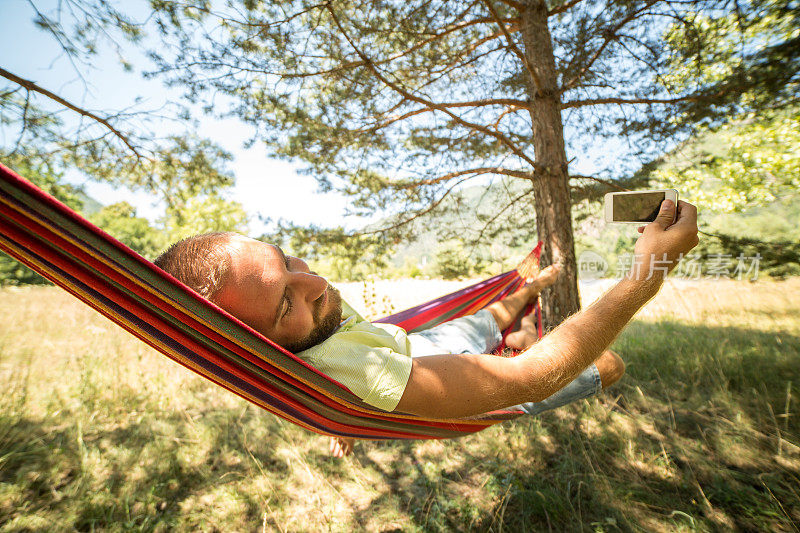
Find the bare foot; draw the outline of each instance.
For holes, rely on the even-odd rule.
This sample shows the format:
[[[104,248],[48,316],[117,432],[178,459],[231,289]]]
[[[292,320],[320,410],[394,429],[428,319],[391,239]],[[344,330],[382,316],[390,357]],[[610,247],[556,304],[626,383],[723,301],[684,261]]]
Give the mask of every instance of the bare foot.
[[[553,284],[561,273],[562,268],[560,264],[556,263],[545,268],[540,271],[537,277],[529,281],[539,286],[540,290]]]
[[[543,289],[554,284],[561,272],[562,268],[560,264],[554,264],[545,268],[538,273],[537,277],[526,280],[529,283],[522,289],[528,291],[529,302],[534,302]]]
[[[333,457],[337,458],[341,458],[352,454],[354,446],[354,438],[338,437],[331,437],[330,442],[330,452]]]

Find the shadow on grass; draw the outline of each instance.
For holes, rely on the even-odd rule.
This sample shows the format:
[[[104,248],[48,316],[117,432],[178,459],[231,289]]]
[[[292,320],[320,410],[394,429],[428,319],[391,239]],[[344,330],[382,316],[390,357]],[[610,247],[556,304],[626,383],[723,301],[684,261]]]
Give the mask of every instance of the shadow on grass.
[[[556,531],[744,530],[797,530],[800,522],[800,421],[795,414],[800,383],[800,336],[741,328],[704,328],[669,322],[633,323],[614,346],[628,362],[628,374],[619,385],[601,396],[533,418],[524,418],[465,438],[440,442],[371,442],[359,444],[352,464],[326,457],[324,451],[304,449],[305,467],[336,488],[347,513],[336,515],[333,530],[378,529]],[[235,529],[282,528],[282,518],[295,501],[309,497],[286,479],[296,476],[284,454],[310,435],[254,408],[200,408],[192,413],[159,411],[139,395],[130,409],[144,414],[130,418],[92,415],[91,431],[73,423],[87,414],[63,412],[56,417],[37,421],[20,412],[0,414],[0,525],[10,530],[63,529]],[[350,498],[345,489],[353,478],[369,480],[371,492],[367,503]],[[269,488],[259,489],[254,480],[266,481]],[[382,524],[383,515],[400,518]],[[296,522],[289,529],[305,529]]]
[[[263,512],[258,494],[232,492],[217,498],[219,487],[253,476],[252,453],[243,439],[242,427],[258,425],[279,434],[279,425],[275,419],[253,408],[219,409],[199,414],[200,420],[189,426],[184,413],[159,413],[110,429],[103,429],[102,416],[90,431],[52,420],[35,420],[20,416],[0,416],[0,484],[4,489],[0,496],[0,530],[86,530],[107,529],[164,530],[178,526],[183,530],[225,529],[226,524],[238,529],[247,524],[262,524]],[[286,463],[276,458],[267,445],[258,451],[259,466],[277,476],[287,475]],[[222,508],[216,521],[196,512],[215,506]],[[224,508],[235,500],[236,521],[226,520]],[[64,412],[60,415],[67,420],[83,418],[83,414]]]

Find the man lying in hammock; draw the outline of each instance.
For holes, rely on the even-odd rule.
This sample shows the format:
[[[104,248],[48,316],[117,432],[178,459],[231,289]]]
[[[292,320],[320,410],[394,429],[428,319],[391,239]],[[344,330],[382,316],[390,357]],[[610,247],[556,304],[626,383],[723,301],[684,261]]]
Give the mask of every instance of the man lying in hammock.
[[[385,410],[409,413],[432,418],[467,417],[515,405],[532,415],[593,394],[617,381],[625,371],[621,358],[606,349],[633,316],[660,289],[664,277],[697,242],[696,207],[683,201],[677,206],[665,200],[657,219],[639,231],[643,233],[635,245],[634,267],[628,275],[590,307],[573,316],[537,343],[533,317],[524,317],[522,330],[506,338],[510,347],[524,350],[518,357],[506,358],[489,355],[500,341],[500,332],[560,274],[557,266],[544,269],[538,277],[521,290],[474,315],[451,321],[429,330],[408,335],[397,326],[369,323],[356,314],[325,279],[310,271],[305,261],[287,255],[278,247],[230,233],[201,235],[176,243],[156,260],[156,264],[247,324],[305,360],[330,377],[342,383],[365,402]],[[345,455],[352,449],[352,440],[335,439],[332,444],[333,455]]]

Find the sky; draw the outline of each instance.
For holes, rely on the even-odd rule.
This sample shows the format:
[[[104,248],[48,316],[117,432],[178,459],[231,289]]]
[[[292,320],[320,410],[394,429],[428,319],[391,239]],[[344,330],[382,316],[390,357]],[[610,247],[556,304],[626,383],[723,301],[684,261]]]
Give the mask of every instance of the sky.
[[[84,73],[88,86],[83,83],[53,37],[33,25],[34,12],[28,0],[0,0],[0,66],[19,76],[31,80],[82,107],[93,110],[114,110],[128,107],[139,97],[143,98],[141,106],[148,109],[159,108],[167,99],[178,100],[179,91],[165,88],[159,80],[144,80],[140,74],[146,60],[133,54],[127,56],[134,63],[134,72],[125,72],[117,60],[115,52],[103,51]],[[266,228],[258,219],[258,215],[275,219],[281,218],[300,224],[313,224],[354,228],[365,224],[359,218],[343,216],[348,200],[339,194],[317,192],[316,182],[312,176],[297,174],[297,164],[268,158],[264,147],[257,143],[251,148],[243,148],[252,130],[235,119],[218,120],[197,113],[200,122],[197,135],[211,139],[233,155],[234,159],[228,167],[236,178],[236,184],[229,197],[242,203],[251,217],[250,233],[256,237]],[[162,207],[154,204],[151,196],[88,181],[76,174],[68,177],[72,182],[83,183],[88,194],[105,205],[125,200],[137,207],[138,214],[153,220],[161,214]],[[40,10],[47,12],[54,1],[40,0],[35,3]]]

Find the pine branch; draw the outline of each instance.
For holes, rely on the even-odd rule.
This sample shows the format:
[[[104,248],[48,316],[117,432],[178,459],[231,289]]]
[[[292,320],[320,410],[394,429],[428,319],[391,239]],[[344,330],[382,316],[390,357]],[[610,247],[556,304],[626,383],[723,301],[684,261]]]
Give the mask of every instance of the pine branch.
[[[381,82],[402,96],[421,105],[437,110],[447,115],[457,123],[465,127],[491,136],[506,146],[516,155],[531,165],[534,169],[539,168],[537,164],[513,143],[508,137],[485,126],[467,121],[457,115],[433,102],[427,100],[412,93],[386,78],[363,52],[354,43],[329,4],[325,6],[342,35],[365,64]]]
[[[413,216],[400,221],[387,227],[374,230],[353,233],[352,235],[366,235],[377,234],[391,231],[400,227],[408,224],[421,217],[428,214],[441,204],[441,203],[457,186],[477,176],[471,176],[458,181],[447,189],[443,195],[424,210],[416,212]]]
[[[531,77],[535,89],[538,92],[542,86],[541,80],[532,67],[527,57],[519,48],[513,40],[507,30],[504,23],[500,18],[494,7],[492,0],[483,0],[495,21],[499,26],[507,41],[511,50],[522,62]]]
[[[482,107],[498,105],[505,105],[506,109],[501,115],[501,117],[510,112],[520,109],[530,109],[529,102],[525,100],[505,99],[488,99],[469,102],[440,103],[436,106],[447,108],[472,107]],[[365,128],[361,129],[357,131],[377,131],[396,123],[417,115],[429,112],[434,112],[438,110],[431,107],[427,107],[405,112],[407,113],[388,119],[381,123]],[[393,110],[398,106],[393,106]]]
[[[495,18],[480,18],[469,21],[451,25],[450,27],[446,27],[442,32],[420,42],[409,49],[384,60],[387,62],[409,54],[430,43],[440,39],[456,31],[476,25],[496,22]],[[504,23],[510,23],[513,31],[519,31],[520,18],[509,18],[502,21]],[[489,40],[499,37],[501,33],[495,33]],[[380,64],[385,61],[375,63]]]
[[[461,59],[470,54],[485,43],[492,41],[503,35],[502,31],[499,30],[495,32],[475,41],[459,53],[453,55],[450,62],[442,68],[437,69],[430,71],[433,72],[442,71],[457,63]],[[495,51],[503,49],[505,47],[499,47],[492,50]],[[518,27],[515,31],[518,31]]]
[[[524,10],[524,6],[520,3],[517,2],[513,0],[500,0],[502,4],[503,3],[509,6],[520,11]]]
[[[406,184],[403,185],[402,188],[408,189],[426,185],[434,185],[453,178],[469,174],[475,174],[475,176],[485,174],[497,174],[530,180],[532,177],[532,173],[519,170],[508,169],[500,167],[479,167],[465,170],[456,171],[437,177]]]
[[[488,228],[506,211],[520,200],[526,196],[532,194],[533,190],[528,190],[523,192],[523,193],[512,199],[493,216],[490,220],[486,222],[479,232],[479,234],[471,241],[476,243],[480,242]]]
[[[501,122],[504,117],[519,110],[523,108],[510,106],[500,114],[492,125],[495,130],[498,130]],[[529,109],[528,107],[524,109]]]
[[[618,104],[622,105],[629,104],[670,104],[688,101],[698,101],[701,99],[694,95],[680,97],[669,99],[643,98],[615,98],[617,97],[576,100],[561,103],[561,109],[604,104]]]
[[[602,32],[605,36],[604,40],[580,71],[562,87],[561,92],[565,92],[575,86],[583,75],[589,70],[602,54],[602,53],[609,44],[617,39],[617,33],[625,26],[634,20],[660,0],[649,0],[642,8],[633,11],[626,16],[611,28]]]
[[[565,12],[583,0],[570,0],[559,6],[555,7],[548,11],[547,17],[559,14]]]
[[[85,89],[87,85],[86,80],[75,62],[75,51],[77,48],[71,41],[68,36],[61,31],[57,30],[53,22],[39,10],[32,0],[28,0],[28,3],[38,17],[41,24],[40,26],[54,38],[66,56],[76,74],[80,79]],[[60,13],[60,5],[59,10]]]
[[[618,185],[610,181],[605,180],[593,176],[579,175],[570,175],[568,179],[584,179],[594,181],[598,183],[602,184],[620,191],[628,191],[631,190],[626,188]]]
[[[1,76],[21,86],[27,90],[44,95],[44,96],[81,115],[100,123],[119,139],[140,159],[145,158],[132,143],[128,137],[112,125],[108,120],[73,104],[52,92],[39,86],[35,83],[17,76],[1,68],[0,69],[0,76]]]
[[[454,32],[476,25],[496,22],[494,18],[480,18],[451,25],[441,32],[419,42],[408,49],[381,60],[371,61],[375,65],[384,65],[409,55],[429,44],[439,40]],[[362,60],[348,62],[329,69],[310,72],[297,72],[287,73],[267,72],[287,79],[312,77],[337,73],[342,71],[360,67],[367,66],[366,62]],[[457,55],[455,59],[461,58],[480,46],[503,35],[502,31],[497,31],[474,42],[463,52]],[[510,24],[508,31],[515,32],[519,31],[519,18],[510,18],[502,21]],[[240,70],[248,71],[250,70],[239,67],[234,67]]]
[[[528,109],[530,106],[530,101],[517,99],[503,98],[491,99],[487,99],[470,101],[437,103],[436,105],[440,107],[450,108],[469,107],[481,107],[497,105],[509,106]]]
[[[15,144],[13,150],[10,155],[13,155],[17,153],[21,145],[24,135],[27,130],[28,122],[28,113],[30,105],[30,91],[26,91],[26,97],[21,121],[22,123],[19,135]]]
[[[624,39],[629,39],[640,46],[646,49],[654,58],[657,54],[648,44],[633,36],[629,35],[621,35],[618,42],[621,47],[628,52],[629,55],[638,61],[646,65],[654,74],[656,79],[662,86],[667,87],[670,85],[663,77],[657,66],[643,57],[641,57],[624,42]]]
[[[476,42],[461,54],[456,55],[453,61],[443,66],[430,71],[431,76],[429,80],[418,87],[420,89],[434,84],[450,73],[458,69],[464,68],[471,64],[476,62],[480,59],[491,54],[505,49],[505,46],[499,46],[482,53],[472,56],[468,60],[458,63],[462,58],[472,52],[482,43]]]

